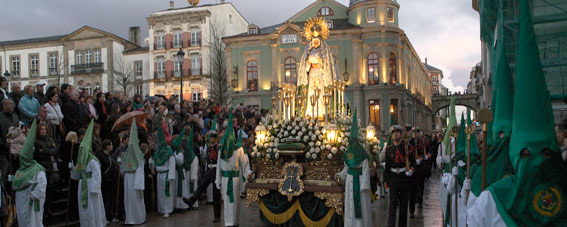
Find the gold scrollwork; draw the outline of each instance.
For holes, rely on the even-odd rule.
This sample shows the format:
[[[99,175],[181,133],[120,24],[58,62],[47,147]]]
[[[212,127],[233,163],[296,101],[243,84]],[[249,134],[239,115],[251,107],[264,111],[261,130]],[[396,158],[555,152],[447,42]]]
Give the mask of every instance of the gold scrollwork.
[[[305,177],[306,180],[314,180],[327,181],[332,180],[332,179],[327,168],[306,168],[306,172]]]
[[[325,200],[325,206],[332,208],[335,208],[336,213],[340,215],[344,215],[343,214],[344,194],[342,193],[319,192],[318,192],[314,192],[315,196],[320,199]]]
[[[277,179],[281,178],[282,175],[281,170],[280,168],[273,166],[265,166],[261,168],[259,168],[259,174],[258,178],[266,178]]]
[[[246,191],[247,207],[250,207],[251,202],[256,202],[256,204],[259,200],[259,197],[269,194],[269,190],[267,189],[247,189]]]

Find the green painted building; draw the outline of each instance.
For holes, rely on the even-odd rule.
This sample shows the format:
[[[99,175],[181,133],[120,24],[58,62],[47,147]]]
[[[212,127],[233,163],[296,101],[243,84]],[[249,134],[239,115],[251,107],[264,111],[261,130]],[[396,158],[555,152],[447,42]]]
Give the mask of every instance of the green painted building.
[[[397,124],[417,126],[426,130],[432,130],[432,112],[431,107],[432,83],[427,69],[420,59],[404,31],[399,27],[398,12],[400,5],[394,0],[351,0],[348,7],[333,0],[316,0],[310,5],[280,24],[262,28],[253,24],[248,27],[248,32],[223,39],[226,45],[227,57],[227,67],[230,72],[231,89],[230,96],[233,104],[241,104],[267,109],[271,108],[271,98],[284,83],[296,84],[297,80],[298,67],[307,42],[302,36],[305,22],[311,17],[323,17],[331,29],[329,37],[326,41],[333,56],[338,73],[343,76],[347,83],[345,94],[350,107],[357,109],[364,125],[371,123],[380,130],[387,131],[392,122]]]

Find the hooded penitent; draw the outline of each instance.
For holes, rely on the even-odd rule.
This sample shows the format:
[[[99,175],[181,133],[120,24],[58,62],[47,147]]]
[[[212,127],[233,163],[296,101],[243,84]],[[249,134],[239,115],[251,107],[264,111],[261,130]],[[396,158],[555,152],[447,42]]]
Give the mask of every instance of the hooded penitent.
[[[14,180],[12,184],[15,189],[19,189],[24,187],[29,184],[29,182],[37,173],[41,171],[45,171],[44,167],[42,166],[33,159],[34,145],[36,134],[37,121],[34,118],[31,128],[25,141],[22,150],[20,151],[19,158],[20,166],[16,172]],[[35,211],[39,211],[39,200],[33,200],[34,206]]]
[[[488,188],[492,194],[499,213],[508,226],[560,226],[565,224],[566,211],[565,206],[565,191],[567,187],[567,170],[557,149],[553,115],[550,96],[544,76],[530,12],[529,0],[520,0],[520,5],[515,90],[520,92],[516,92],[514,98],[514,106],[509,156],[514,170],[514,174],[495,183]]]
[[[82,181],[81,186],[81,194],[80,203],[85,209],[88,205],[88,178],[91,173],[87,173],[86,169],[90,160],[94,160],[99,161],[96,157],[92,152],[92,141],[94,125],[94,121],[92,119],[79,147],[76,170],[80,175]]]
[[[364,148],[360,144],[358,140],[358,133],[359,131],[357,117],[357,112],[355,108],[350,134],[348,138],[349,146],[343,155],[344,162],[349,167],[348,174],[353,175],[353,194],[355,213],[355,218],[361,218],[360,183],[360,177],[362,174],[362,168],[359,167],[362,162],[367,158],[367,154]]]
[[[233,121],[232,108],[229,112],[227,128],[221,140],[220,146],[221,158],[222,159],[226,161],[231,158],[233,153],[237,148],[236,143],[236,139],[234,135]]]
[[[464,118],[464,114],[462,112],[461,119],[461,120],[459,128],[459,132],[457,138],[456,150],[457,154],[456,153],[457,161],[460,163],[466,163],[467,140],[467,135],[466,137],[465,130],[466,126],[465,124],[466,122]],[[459,183],[461,186],[466,176],[466,165],[460,165],[458,164],[459,171],[459,175],[457,177]]]
[[[125,165],[124,167],[126,172],[130,172],[135,171],[138,167],[139,165],[143,164],[144,160],[144,155],[141,150],[139,146],[139,141],[138,137],[136,120],[134,117],[132,124],[130,132],[129,141],[129,143],[124,157]]]
[[[174,155],[172,150],[167,143],[162,127],[158,127],[158,146],[157,150],[153,156],[154,161],[157,166],[160,166],[165,164],[169,159],[172,155]]]
[[[185,163],[181,165],[176,165],[177,177],[177,196],[180,197],[182,196],[182,192],[183,180],[185,180],[185,176],[184,172],[186,163]],[[176,153],[182,153],[184,156],[184,163],[185,161],[185,153],[182,146],[182,141],[185,135],[186,130],[186,126],[182,131],[172,142],[172,150]]]

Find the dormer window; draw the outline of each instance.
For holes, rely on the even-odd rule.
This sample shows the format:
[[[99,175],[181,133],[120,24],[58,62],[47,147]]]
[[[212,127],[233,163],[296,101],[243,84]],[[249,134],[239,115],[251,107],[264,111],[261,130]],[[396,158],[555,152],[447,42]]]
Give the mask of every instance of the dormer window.
[[[258,34],[259,28],[256,26],[254,25],[252,25],[248,27],[248,31],[249,35],[256,34]]]
[[[317,14],[317,16],[321,17],[326,16],[333,16],[334,14],[333,10],[328,7],[325,6],[325,7],[320,8]]]

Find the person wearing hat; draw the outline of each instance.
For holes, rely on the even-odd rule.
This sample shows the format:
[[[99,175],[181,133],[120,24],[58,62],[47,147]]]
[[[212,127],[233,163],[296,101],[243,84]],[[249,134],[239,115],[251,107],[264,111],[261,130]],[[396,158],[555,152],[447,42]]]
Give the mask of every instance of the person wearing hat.
[[[16,193],[16,206],[18,225],[22,227],[28,227],[43,226],[43,217],[44,205],[46,197],[47,180],[45,170],[45,168],[35,161],[33,157],[34,148],[33,147],[36,135],[36,129],[37,123],[35,120],[32,125],[23,147],[19,155],[20,166],[15,175],[8,178],[12,179],[13,177],[12,185]]]
[[[165,219],[173,212],[174,206],[174,195],[171,194],[174,192],[174,185],[176,177],[176,160],[175,155],[167,143],[163,128],[165,127],[158,127],[158,147],[156,152],[150,161],[150,165],[154,165],[157,172],[157,190],[158,212],[161,213]]]
[[[77,159],[77,163],[76,168],[71,161],[68,167],[72,169],[71,176],[72,179],[79,180],[78,188],[80,226],[99,227],[103,227],[107,225],[107,220],[102,195],[101,187],[102,177],[100,165],[100,162],[92,152],[92,137],[94,129],[94,123],[92,120],[80,144]]]
[[[205,171],[203,175],[202,179],[199,184],[193,195],[188,199],[184,199],[184,202],[190,206],[195,203],[200,196],[212,183],[216,181],[217,174],[218,152],[218,144],[216,128],[216,122],[217,121],[213,122],[213,126],[206,136],[207,136],[207,144],[205,156]],[[219,222],[221,213],[220,209],[221,209],[220,189],[213,186],[212,193],[213,197],[214,217],[213,223]]]
[[[137,128],[136,120],[134,117],[130,132],[130,137],[128,147],[124,156],[124,197],[125,219],[124,224],[131,225],[143,224],[146,220],[146,213],[143,194],[145,187],[144,164],[145,164],[144,155],[140,149]]]
[[[39,105],[43,105],[47,102],[47,98],[45,96],[44,90],[44,86],[47,85],[43,82],[39,81],[35,84],[35,86],[36,92],[35,90],[34,96],[38,101],[41,104]]]
[[[341,178],[341,182],[345,182],[345,199],[344,222],[344,226],[372,226],[372,213],[370,193],[371,193],[369,170],[369,161],[366,151],[359,142],[358,137],[357,112],[355,108],[350,134],[348,138],[349,145],[346,151],[343,155],[344,162],[344,166],[343,170],[334,176]]]
[[[398,207],[400,208],[398,226],[401,227],[407,226],[407,214],[409,194],[409,190],[408,186],[409,182],[409,177],[413,176],[415,164],[415,158],[409,150],[408,145],[402,139],[402,127],[398,125],[395,125],[390,128],[390,131],[393,143],[388,145],[386,149],[385,162],[385,180],[389,187],[389,203],[388,226],[392,227],[396,226],[396,215]]]

